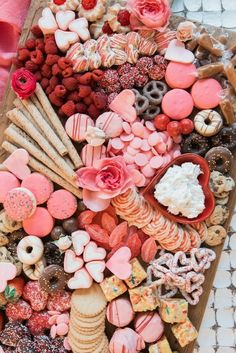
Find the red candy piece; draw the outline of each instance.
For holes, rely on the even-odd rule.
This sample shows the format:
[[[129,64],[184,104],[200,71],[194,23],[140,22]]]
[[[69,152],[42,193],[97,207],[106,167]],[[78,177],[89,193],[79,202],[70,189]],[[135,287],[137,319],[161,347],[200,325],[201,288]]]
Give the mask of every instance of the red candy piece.
[[[167,128],[167,126],[170,121],[170,119],[167,115],[163,114],[161,114],[157,115],[154,119],[154,125],[156,128],[157,129],[161,131],[165,131]]]
[[[116,223],[114,217],[112,216],[107,212],[103,212],[102,214],[101,221],[102,228],[106,230],[109,234],[110,233],[115,229],[116,225]]]
[[[32,314],[32,310],[29,304],[25,301],[20,299],[17,303],[11,303],[7,304],[6,309],[6,314],[9,320],[14,321],[22,321],[26,320],[30,318]]]
[[[78,217],[78,224],[79,228],[83,228],[86,226],[84,225],[88,225],[92,224],[94,218],[96,214],[96,213],[90,210],[86,210],[82,212],[81,212],[79,216]]]
[[[33,312],[31,317],[30,318],[27,322],[27,326],[32,335],[36,336],[38,335],[42,335],[44,334],[46,330],[50,329],[51,325],[49,323],[49,319],[51,316],[46,311],[43,311],[39,312]]]
[[[59,6],[64,4],[66,1],[67,0],[53,0],[54,3]]]
[[[180,125],[181,133],[185,135],[186,134],[190,134],[194,129],[194,125],[192,121],[193,120],[188,119],[184,119],[180,121]]]
[[[109,242],[109,236],[107,231],[96,224],[91,224],[86,226],[85,225],[85,230],[89,233],[91,240],[94,240],[98,245],[102,244],[102,246],[106,249],[110,249]]]
[[[97,0],[82,0],[81,4],[82,6],[85,10],[89,10],[93,9],[96,5],[97,4]]]
[[[71,293],[70,293],[66,291],[61,291],[54,293],[55,294],[49,296],[48,302],[47,305],[47,309],[50,311],[57,311],[62,312],[66,311],[70,309]]]
[[[147,263],[148,263],[154,259],[158,249],[155,240],[152,238],[148,238],[143,244],[142,246],[141,253],[142,260]]]
[[[112,232],[110,235],[109,240],[109,244],[111,247],[112,248],[117,245],[124,240],[128,233],[128,226],[127,222],[123,222],[116,226],[116,227]]]
[[[167,127],[167,131],[171,137],[173,137],[177,136],[181,134],[181,127],[179,122],[175,121],[172,121],[168,123]]]
[[[133,258],[139,256],[142,244],[141,243],[140,239],[138,235],[138,233],[133,233],[128,239],[126,243],[126,246],[130,248],[131,252],[131,258]]]
[[[24,286],[23,297],[24,299],[29,301],[33,310],[38,312],[44,310],[46,307],[48,298],[48,294],[42,290],[39,284],[39,282],[35,281],[30,281]]]

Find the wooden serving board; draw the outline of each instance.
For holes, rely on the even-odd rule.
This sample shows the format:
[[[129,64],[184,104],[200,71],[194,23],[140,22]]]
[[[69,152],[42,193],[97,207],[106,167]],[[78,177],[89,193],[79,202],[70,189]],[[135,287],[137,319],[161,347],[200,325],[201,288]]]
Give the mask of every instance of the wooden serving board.
[[[190,307],[189,314],[190,319],[193,323],[197,330],[199,330],[204,314],[208,299],[211,290],[223,247],[223,244],[213,248],[216,253],[217,258],[213,263],[210,269],[205,274],[204,292],[201,297],[198,305]],[[46,6],[47,0],[32,0],[30,8],[21,34],[20,43],[24,43],[26,39],[30,36],[30,29],[32,24],[36,24],[38,19],[41,15],[42,9]],[[14,95],[11,89],[10,82],[8,82],[3,103],[0,107],[0,145],[2,144],[4,137],[4,131],[8,124],[6,112],[13,108]],[[172,350],[176,350],[180,353],[192,353],[196,342],[193,342],[184,348],[180,347],[170,331],[170,327],[167,327],[167,336],[171,346]],[[228,230],[233,213],[234,208],[236,201],[236,188],[230,195],[229,205],[230,211],[230,215],[225,225]],[[223,31],[229,35],[229,43],[236,42],[236,33],[228,31]],[[171,22],[174,29],[183,18],[173,16]],[[221,34],[221,29],[210,26],[206,26],[209,30],[217,35]],[[2,148],[0,148],[0,162],[2,162],[6,156]],[[236,181],[236,164],[235,163],[231,174]],[[234,157],[236,160],[236,150],[234,153]]]

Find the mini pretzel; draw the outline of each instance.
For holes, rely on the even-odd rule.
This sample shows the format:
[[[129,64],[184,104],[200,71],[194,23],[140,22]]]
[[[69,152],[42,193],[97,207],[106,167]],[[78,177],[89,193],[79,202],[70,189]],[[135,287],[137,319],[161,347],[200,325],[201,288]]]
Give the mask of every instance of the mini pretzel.
[[[146,111],[142,114],[142,118],[145,120],[153,120],[156,116],[157,115],[160,113],[160,107],[155,105],[149,105],[149,106]]]
[[[155,105],[157,105],[161,103],[163,96],[167,91],[167,86],[164,82],[158,81],[154,81],[154,80],[149,82],[144,86],[143,90],[143,94],[149,99],[149,102]]]
[[[134,89],[131,90],[135,93],[135,102],[134,107],[136,110],[138,116],[139,116],[146,111],[149,107],[149,102],[148,98],[140,94],[138,90]]]

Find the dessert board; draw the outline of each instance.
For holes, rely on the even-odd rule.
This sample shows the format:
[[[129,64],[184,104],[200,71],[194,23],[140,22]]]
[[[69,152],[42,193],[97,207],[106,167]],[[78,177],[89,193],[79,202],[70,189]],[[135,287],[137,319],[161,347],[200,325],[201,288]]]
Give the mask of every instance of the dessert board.
[[[222,244],[213,248],[216,254],[216,259],[206,273],[203,287],[204,291],[200,298],[199,304],[196,306],[191,306],[189,310],[189,317],[193,324],[197,330],[200,328],[201,322],[203,317],[210,292],[221,254],[224,245]],[[32,1],[32,2],[21,36],[21,43],[24,43],[26,39],[30,37],[30,29],[33,24],[36,24],[41,15],[43,9],[46,5],[47,1],[43,0]],[[3,133],[8,125],[8,121],[6,113],[13,108],[13,102],[15,98],[9,82],[5,96],[4,101],[0,109],[1,122],[0,123],[0,144],[2,143],[4,138]],[[194,341],[189,344],[185,347],[181,348],[171,332],[167,327],[165,334],[167,337],[173,350],[176,350],[180,353],[192,353],[194,348]],[[230,214],[225,224],[226,229],[229,229],[229,227],[236,200],[236,189],[230,195],[229,204]],[[228,44],[236,42],[236,34],[229,31],[224,31],[228,36]],[[173,28],[177,28],[178,24],[184,20],[180,17],[173,17],[171,19]],[[221,34],[221,30],[214,27],[208,26],[209,31],[217,36]],[[0,151],[0,161],[4,160],[6,156],[2,148]],[[231,175],[236,180],[236,167],[232,166]],[[236,152],[234,152],[234,156],[236,159]]]

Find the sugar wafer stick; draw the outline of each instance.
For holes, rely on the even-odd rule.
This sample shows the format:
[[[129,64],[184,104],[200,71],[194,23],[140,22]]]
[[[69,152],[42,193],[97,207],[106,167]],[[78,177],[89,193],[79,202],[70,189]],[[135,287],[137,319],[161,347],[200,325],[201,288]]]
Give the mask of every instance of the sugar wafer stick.
[[[27,118],[27,119],[31,121],[32,119],[31,115],[25,107],[20,99],[16,98],[13,102],[14,106],[20,110]]]
[[[58,135],[68,150],[68,153],[70,157],[76,168],[83,166],[82,160],[81,159],[73,144],[70,139],[66,133],[64,128],[59,118],[52,107],[52,106],[45,93],[39,83],[37,83],[35,93],[39,101],[44,108],[45,111],[47,115],[53,126],[57,132]]]
[[[45,175],[46,176],[55,183],[59,185],[72,193],[79,198],[82,198],[82,193],[81,189],[74,187],[67,182],[58,175],[45,166],[36,159],[35,158],[30,156],[29,159],[29,166],[36,171]],[[6,150],[7,152],[12,153],[18,148],[17,146],[7,141],[3,141],[2,148]]]
[[[66,162],[56,151],[44,137],[35,127],[32,123],[32,122],[28,120],[22,112],[16,109],[13,109],[7,113],[8,118],[19,127],[24,130],[27,134],[35,140],[44,151],[54,162],[62,171],[67,177],[73,181],[76,177],[76,173],[70,167]]]
[[[50,120],[49,120],[47,115],[45,111],[35,95],[33,94],[30,98],[30,99],[40,112],[44,118],[48,123],[52,128],[52,126]]]

